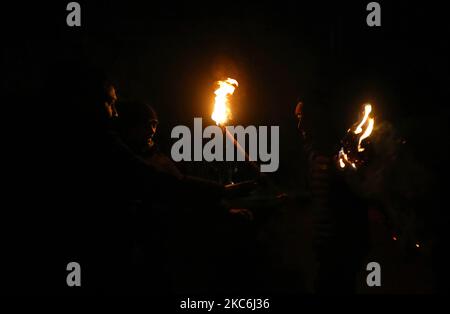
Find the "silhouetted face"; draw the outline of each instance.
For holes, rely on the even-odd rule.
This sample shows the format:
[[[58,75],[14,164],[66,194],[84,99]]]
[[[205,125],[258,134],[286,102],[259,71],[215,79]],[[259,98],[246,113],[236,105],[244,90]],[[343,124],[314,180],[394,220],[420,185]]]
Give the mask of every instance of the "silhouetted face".
[[[108,86],[106,91],[107,97],[107,103],[110,105],[114,105],[117,101],[117,96],[116,91],[114,87],[115,86],[109,85],[111,86]]]
[[[137,102],[122,102],[118,104],[119,114],[118,127],[122,135],[128,144],[138,151],[145,150],[154,145],[154,137],[157,131],[158,123],[157,115],[153,108],[145,104]]]
[[[155,144],[154,143],[153,139],[155,135],[157,130],[158,122],[157,120],[152,118],[149,122],[148,125],[148,137],[147,142],[150,147],[151,147]]]
[[[117,103],[117,95],[114,86],[110,85],[106,88],[106,90],[105,109],[106,109],[108,117],[109,118],[117,117],[118,115],[115,106],[116,101]]]
[[[128,128],[126,132],[126,137],[128,142],[134,147],[139,150],[144,149],[151,147],[155,144],[154,141],[154,137],[157,131],[158,121],[152,118],[146,118],[135,124]]]

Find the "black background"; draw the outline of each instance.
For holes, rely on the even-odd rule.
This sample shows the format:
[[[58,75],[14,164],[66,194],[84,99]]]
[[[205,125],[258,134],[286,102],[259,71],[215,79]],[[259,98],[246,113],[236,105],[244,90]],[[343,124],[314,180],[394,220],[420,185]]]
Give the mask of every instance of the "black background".
[[[50,4],[41,1],[30,4],[7,4],[2,7],[3,81],[6,96],[2,102],[4,134],[5,179],[2,211],[5,225],[5,273],[12,291],[43,292],[34,282],[46,282],[46,288],[54,291],[60,274],[65,279],[65,267],[58,272],[53,269],[60,263],[58,250],[64,248],[64,232],[83,233],[69,222],[75,212],[66,213],[60,205],[66,195],[76,196],[78,182],[72,180],[70,174],[76,169],[77,159],[71,157],[70,144],[77,121],[76,109],[66,105],[65,94],[55,91],[54,86],[78,79],[80,67],[90,63],[105,71],[117,84],[120,97],[151,102],[157,109],[161,118],[160,138],[168,138],[172,125],[192,123],[194,117],[209,119],[215,80],[234,77],[240,84],[234,99],[234,117],[238,124],[280,125],[280,169],[274,176],[288,187],[298,183],[291,174],[301,170],[296,163],[299,148],[291,144],[296,138],[293,110],[298,96],[311,104],[311,115],[315,121],[326,121],[322,128],[310,130],[315,137],[331,144],[324,146],[323,151],[334,149],[346,128],[355,121],[355,110],[362,102],[369,101],[375,104],[378,118],[391,121],[408,141],[410,151],[432,174],[436,184],[434,197],[445,199],[448,146],[448,111],[449,27],[442,4],[428,2],[420,4],[380,1],[382,12],[382,27],[366,26],[366,0],[353,3],[316,1],[267,3],[211,2],[205,3],[80,1],[82,12],[82,26],[70,28],[66,24],[66,1]],[[440,213],[436,220],[446,221],[446,214]]]

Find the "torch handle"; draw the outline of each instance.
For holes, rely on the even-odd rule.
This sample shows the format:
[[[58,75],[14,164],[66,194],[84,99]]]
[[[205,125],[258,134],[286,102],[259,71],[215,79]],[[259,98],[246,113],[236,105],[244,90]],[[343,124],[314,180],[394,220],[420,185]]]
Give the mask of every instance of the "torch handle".
[[[237,148],[238,152],[244,155],[245,161],[248,161],[254,170],[256,170],[257,174],[260,175],[260,166],[254,161],[250,159],[250,157],[243,147],[240,144],[229,131],[226,127],[223,127],[224,131],[226,135],[233,143],[236,148]]]
[[[270,177],[260,171],[260,166],[257,162],[250,159],[250,157],[245,150],[229,131],[224,127],[222,126],[226,135],[233,143],[239,152],[245,156],[245,161],[247,161],[255,173],[257,177],[257,181],[258,183],[268,187],[271,190],[276,192],[279,199],[284,199],[286,194],[284,193],[280,193],[276,185],[271,179]]]

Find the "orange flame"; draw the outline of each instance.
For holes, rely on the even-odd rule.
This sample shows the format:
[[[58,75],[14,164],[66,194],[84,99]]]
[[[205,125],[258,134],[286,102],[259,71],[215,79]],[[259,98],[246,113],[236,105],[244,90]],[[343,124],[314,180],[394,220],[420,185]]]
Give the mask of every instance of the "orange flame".
[[[364,110],[364,116],[362,120],[358,126],[355,129],[354,133],[357,134],[361,133],[362,131],[362,127],[366,122],[372,110],[372,106],[370,104],[366,104]]]
[[[229,107],[229,103],[228,96],[233,94],[235,90],[239,83],[233,79],[229,78],[224,81],[218,81],[219,88],[215,92],[215,98],[214,109],[211,118],[215,121],[217,125],[224,125],[231,117],[231,111]]]
[[[356,135],[361,134],[358,140],[357,148],[358,152],[362,152],[366,149],[361,146],[363,140],[364,140],[370,136],[374,128],[374,119],[375,118],[371,117],[372,108],[371,104],[366,104],[364,107],[364,114],[363,118],[359,124],[355,127],[353,131],[349,128],[348,132],[352,132]],[[357,169],[356,164],[357,160],[351,161],[342,147],[338,155],[339,164],[340,168],[345,169],[346,165],[350,165],[353,169]],[[365,127],[365,129],[362,128]]]
[[[342,147],[341,150],[339,152],[339,164],[342,169],[345,168],[346,165],[349,164],[355,169],[356,169],[356,164],[350,161],[347,154],[344,151]]]
[[[370,136],[372,132],[374,125],[374,118],[369,117],[372,110],[372,106],[370,104],[366,104],[365,107],[365,111],[363,119],[359,125],[358,125],[354,131],[354,134],[360,134],[363,130],[362,131],[362,126],[364,126],[367,122],[367,126],[363,134],[360,136],[358,144],[358,152],[360,152],[364,151],[364,149],[361,145],[362,141]]]

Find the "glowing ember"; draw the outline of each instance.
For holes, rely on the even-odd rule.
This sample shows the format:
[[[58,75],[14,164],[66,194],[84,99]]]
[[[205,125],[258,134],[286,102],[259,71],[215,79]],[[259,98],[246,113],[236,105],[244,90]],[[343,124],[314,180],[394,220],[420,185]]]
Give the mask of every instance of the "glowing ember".
[[[224,81],[218,81],[219,88],[215,92],[215,98],[214,109],[211,118],[215,121],[217,125],[224,125],[231,117],[231,111],[229,107],[229,103],[228,96],[234,93],[235,89],[238,85],[238,82],[233,79],[229,78]]]

